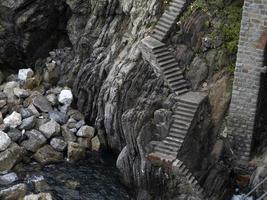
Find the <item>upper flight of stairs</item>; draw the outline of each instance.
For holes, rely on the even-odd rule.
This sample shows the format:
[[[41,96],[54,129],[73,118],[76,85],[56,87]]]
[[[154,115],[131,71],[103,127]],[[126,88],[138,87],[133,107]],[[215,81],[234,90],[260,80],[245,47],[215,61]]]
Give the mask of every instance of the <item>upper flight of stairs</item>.
[[[157,23],[151,36],[160,41],[163,41],[167,36],[173,25],[176,23],[179,16],[182,12],[186,4],[186,1],[182,0],[172,0],[169,4],[163,15],[161,17]]]
[[[189,86],[183,75],[183,69],[180,68],[178,63],[172,52],[167,48],[166,44],[163,43],[151,37],[147,37],[142,40],[142,46],[148,51],[150,55],[147,59],[148,60],[153,59],[155,64],[157,68],[159,68],[165,79],[170,87],[172,91],[178,94],[183,94],[189,91]]]

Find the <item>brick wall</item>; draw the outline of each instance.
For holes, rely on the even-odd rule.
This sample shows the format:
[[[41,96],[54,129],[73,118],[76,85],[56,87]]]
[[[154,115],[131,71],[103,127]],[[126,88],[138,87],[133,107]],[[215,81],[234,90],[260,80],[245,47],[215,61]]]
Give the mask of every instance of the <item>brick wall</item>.
[[[232,145],[234,152],[238,159],[249,160],[255,122],[257,109],[257,102],[259,94],[261,71],[264,65],[264,50],[266,46],[267,36],[267,0],[245,0],[244,2],[238,50],[236,66],[232,97],[227,124],[228,135]]]

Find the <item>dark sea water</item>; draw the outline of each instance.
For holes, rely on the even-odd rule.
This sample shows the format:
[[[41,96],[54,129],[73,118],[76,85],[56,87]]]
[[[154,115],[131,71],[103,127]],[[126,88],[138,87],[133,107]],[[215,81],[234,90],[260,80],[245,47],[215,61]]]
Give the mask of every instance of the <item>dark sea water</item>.
[[[34,163],[30,166],[25,168],[18,173],[19,177],[34,188],[34,183],[41,179],[45,181],[49,187],[48,192],[53,194],[54,199],[59,200],[126,200],[131,199],[127,189],[123,186],[119,180],[119,173],[115,166],[115,159],[112,155],[107,154],[103,155],[91,155],[85,160],[79,162],[73,163],[66,162],[54,165],[50,165],[43,167],[36,167]],[[72,183],[74,183],[74,187]]]

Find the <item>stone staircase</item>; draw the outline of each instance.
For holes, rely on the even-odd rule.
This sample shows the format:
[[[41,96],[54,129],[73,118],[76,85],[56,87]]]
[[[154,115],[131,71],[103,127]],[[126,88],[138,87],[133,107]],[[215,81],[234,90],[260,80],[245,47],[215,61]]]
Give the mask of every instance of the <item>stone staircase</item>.
[[[160,41],[162,41],[166,38],[174,24],[177,22],[179,16],[182,12],[186,4],[186,1],[182,0],[172,0],[169,4],[163,15],[161,17],[157,23],[151,36]]]
[[[148,158],[151,160],[157,160],[162,162],[169,163],[173,162],[177,157],[180,150],[187,136],[190,132],[193,127],[195,119],[196,120],[199,108],[202,104],[202,103],[207,97],[205,93],[199,92],[190,92],[176,97],[177,101],[176,106],[172,116],[173,121],[170,128],[169,135],[161,141],[155,145],[153,152],[149,154]]]
[[[173,54],[167,47],[166,44],[163,43],[159,41],[152,37],[145,37],[147,38],[143,39],[141,44],[142,48],[141,49],[143,54],[144,59],[151,63],[152,61],[152,65],[154,65],[157,70],[159,74],[162,74],[172,91],[179,95],[185,93],[189,91],[189,85],[185,79],[183,75],[183,69],[180,68],[178,63]]]

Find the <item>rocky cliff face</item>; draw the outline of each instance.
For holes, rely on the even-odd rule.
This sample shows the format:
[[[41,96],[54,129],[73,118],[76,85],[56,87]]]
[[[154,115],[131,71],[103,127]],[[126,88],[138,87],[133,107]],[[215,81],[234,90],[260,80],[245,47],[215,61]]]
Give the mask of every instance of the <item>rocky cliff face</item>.
[[[85,114],[88,122],[96,127],[100,138],[113,150],[119,153],[117,165],[122,173],[123,181],[128,185],[139,187],[139,199],[149,199],[150,195],[146,190],[159,197],[164,197],[170,177],[160,168],[152,167],[145,154],[149,151],[148,142],[160,139],[168,133],[171,109],[174,105],[174,101],[169,89],[160,76],[156,76],[151,66],[142,59],[138,46],[140,41],[148,34],[166,5],[163,1],[151,0],[144,1],[138,0],[86,0],[28,1],[24,0],[16,1],[7,0],[0,3],[0,37],[1,51],[0,62],[3,66],[19,67],[21,63],[30,62],[36,58],[45,57],[47,52],[53,48],[70,46],[74,48],[58,49],[50,53],[49,58],[42,62],[36,62],[36,67],[40,73],[56,75],[55,80],[59,80],[58,84],[71,86],[74,92],[78,109]],[[211,108],[212,121],[208,123],[206,130],[198,130],[204,137],[208,137],[204,152],[200,159],[206,157],[196,169],[204,185],[208,188],[216,180],[215,191],[223,190],[228,180],[227,176],[229,172],[223,164],[217,165],[220,155],[220,143],[213,148],[220,127],[229,102],[231,79],[226,67],[231,66],[232,54],[229,55],[224,47],[222,38],[213,38],[215,22],[223,24],[224,18],[215,19],[204,11],[208,4],[201,4],[197,1],[185,13],[169,40],[169,46],[173,48],[179,63],[187,69],[186,74],[192,85],[194,90],[204,90],[209,92]],[[44,64],[55,63],[57,68],[49,72],[45,70]],[[174,196],[181,196],[183,192],[190,199],[190,191],[184,190],[180,193],[174,191]],[[209,158],[209,152],[213,151],[216,156]],[[66,39],[66,30],[69,35]],[[217,176],[218,172],[222,176]]]

